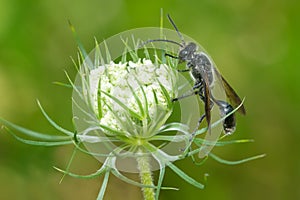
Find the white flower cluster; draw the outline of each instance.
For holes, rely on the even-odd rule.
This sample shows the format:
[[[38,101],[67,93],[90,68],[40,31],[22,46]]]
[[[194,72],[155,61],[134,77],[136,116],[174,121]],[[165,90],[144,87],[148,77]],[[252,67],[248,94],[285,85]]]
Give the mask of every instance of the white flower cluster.
[[[161,84],[172,97],[174,92],[174,72],[165,64],[155,65],[150,59],[143,59],[141,62],[140,58],[136,63],[130,61],[125,63],[118,63],[111,62],[104,66],[100,66],[90,71],[89,81],[90,87],[90,91],[93,107],[96,114],[98,114],[98,106],[99,98],[100,96],[102,116],[100,120],[101,124],[117,130],[122,130],[116,118],[117,115],[119,119],[125,120],[129,118],[124,117],[124,113],[127,112],[119,103],[103,93],[104,92],[109,94],[117,99],[127,106],[130,109],[137,113],[141,114],[139,106],[136,99],[137,96],[144,108],[147,105],[148,116],[151,118],[155,117],[157,106],[155,100],[156,98],[160,107],[167,110],[167,100],[164,95],[160,85]],[[156,97],[154,95],[155,92]]]

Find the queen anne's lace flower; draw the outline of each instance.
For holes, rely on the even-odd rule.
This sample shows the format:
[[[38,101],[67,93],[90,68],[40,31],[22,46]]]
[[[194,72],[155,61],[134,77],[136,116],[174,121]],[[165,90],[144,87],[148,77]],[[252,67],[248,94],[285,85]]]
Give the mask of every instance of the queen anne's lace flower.
[[[99,114],[98,111],[99,92],[102,93],[100,99],[102,107],[102,116],[100,120],[100,124],[110,127],[114,127],[118,130],[123,130],[116,119],[115,115],[121,118],[129,112],[114,100],[108,96],[103,94],[103,92],[109,93],[111,95],[116,98],[124,104],[130,109],[139,114],[142,115],[136,97],[140,100],[144,109],[148,110],[149,120],[150,121],[154,119],[158,103],[160,107],[167,111],[167,100],[162,90],[162,86],[166,89],[169,94],[173,94],[173,85],[172,74],[167,70],[168,66],[165,64],[155,65],[150,59],[142,59],[135,63],[131,61],[124,63],[117,63],[111,62],[104,66],[99,66],[90,71],[89,81],[90,79],[90,92],[92,99],[92,105],[96,114]]]

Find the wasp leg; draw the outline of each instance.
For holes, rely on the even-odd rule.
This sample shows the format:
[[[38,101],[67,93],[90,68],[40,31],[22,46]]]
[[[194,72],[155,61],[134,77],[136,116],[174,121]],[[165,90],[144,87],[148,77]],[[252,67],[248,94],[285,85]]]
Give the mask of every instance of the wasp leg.
[[[203,93],[203,86],[202,82],[197,83],[195,84],[190,92],[186,94],[183,94],[182,96],[175,98],[172,99],[172,102],[180,100],[185,98],[191,96],[199,94],[200,96],[200,93]],[[203,96],[202,94],[201,96]],[[203,99],[202,100],[203,102]]]
[[[188,142],[188,146],[184,148],[181,149],[182,153],[183,151],[183,156],[186,157],[187,157],[188,153],[192,151],[192,147],[191,146],[197,130],[198,130],[198,128],[205,117],[205,114],[203,114],[198,121],[197,125],[195,129],[192,133],[190,137]]]
[[[189,72],[191,70],[189,69],[185,69],[181,70],[177,69],[178,72]]]
[[[187,94],[185,94],[179,97],[175,98],[172,99],[172,102],[178,101],[187,97],[194,96],[192,95],[196,95],[200,92],[198,91],[193,91]]]
[[[203,114],[199,119],[196,127],[192,134],[191,140],[195,135],[195,134],[199,127],[202,122],[206,116],[206,114]],[[201,100],[205,103],[206,101],[206,97],[200,92],[198,93]],[[214,105],[214,101],[210,99],[210,105],[209,110],[210,110],[212,109]],[[201,89],[203,89],[202,87]]]
[[[192,134],[192,137],[196,136],[195,135],[195,133],[198,129],[200,125],[206,116],[204,113],[203,115],[201,115],[199,119],[196,127]],[[212,108],[214,104],[215,103],[211,102],[211,108],[209,109],[213,109]],[[202,100],[202,99],[200,96],[201,100]]]
[[[195,83],[194,87],[193,85],[193,90],[197,89],[201,90],[202,94],[203,92],[203,88],[204,90],[203,86],[203,82],[201,81],[197,83]]]
[[[204,119],[206,115],[204,113],[199,119],[197,125],[195,129],[191,135],[191,136],[190,140],[191,142],[194,137],[196,133],[196,132],[198,129],[200,125]]]
[[[167,53],[165,53],[165,56],[170,57],[175,59],[179,59],[179,57],[177,56],[172,55]],[[177,69],[178,72],[189,72],[190,70],[191,69],[187,69],[179,70]]]
[[[177,56],[172,55],[167,53],[165,53],[165,56],[170,57],[175,59],[179,59],[179,57]]]

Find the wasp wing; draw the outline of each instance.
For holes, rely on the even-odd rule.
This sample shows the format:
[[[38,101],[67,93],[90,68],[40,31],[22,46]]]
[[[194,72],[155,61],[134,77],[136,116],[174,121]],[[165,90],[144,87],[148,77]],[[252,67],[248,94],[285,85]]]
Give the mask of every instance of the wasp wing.
[[[205,116],[207,123],[208,128],[208,132],[210,132],[211,126],[210,127],[211,121],[211,109],[212,107],[210,98],[211,94],[211,92],[209,86],[208,78],[206,74],[203,74],[204,84],[204,96],[205,112]]]
[[[198,156],[199,158],[203,158],[207,156],[214,146],[223,130],[223,126],[222,123],[214,124],[215,125],[212,124],[216,122],[220,119],[219,110],[217,106],[213,106],[213,95],[217,94],[220,88],[222,92],[218,94],[221,99],[227,98],[223,88],[220,82],[216,86],[214,82],[214,84],[210,84],[209,78],[209,74],[205,71],[201,71],[201,75],[204,83],[203,86],[202,94],[203,98],[202,99],[205,105],[205,116],[207,123],[207,133],[209,133],[205,135],[205,139],[208,143],[209,144],[204,144],[199,148],[201,149],[199,152]]]
[[[222,83],[223,86],[225,91],[226,95],[230,101],[230,102],[233,106],[234,107],[238,107],[241,103],[242,105],[242,101],[241,99],[230,85],[226,80],[218,71],[215,67],[214,70],[217,75],[217,76]],[[238,110],[242,115],[246,115],[246,110],[243,104]]]

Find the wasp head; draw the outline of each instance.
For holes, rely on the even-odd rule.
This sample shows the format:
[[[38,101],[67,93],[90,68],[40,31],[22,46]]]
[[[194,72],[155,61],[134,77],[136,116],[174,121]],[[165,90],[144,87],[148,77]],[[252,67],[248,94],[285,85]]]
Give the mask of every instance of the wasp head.
[[[197,50],[197,45],[195,43],[191,42],[190,42],[181,49],[178,56],[180,64],[182,62],[188,61],[192,59],[194,54]]]

